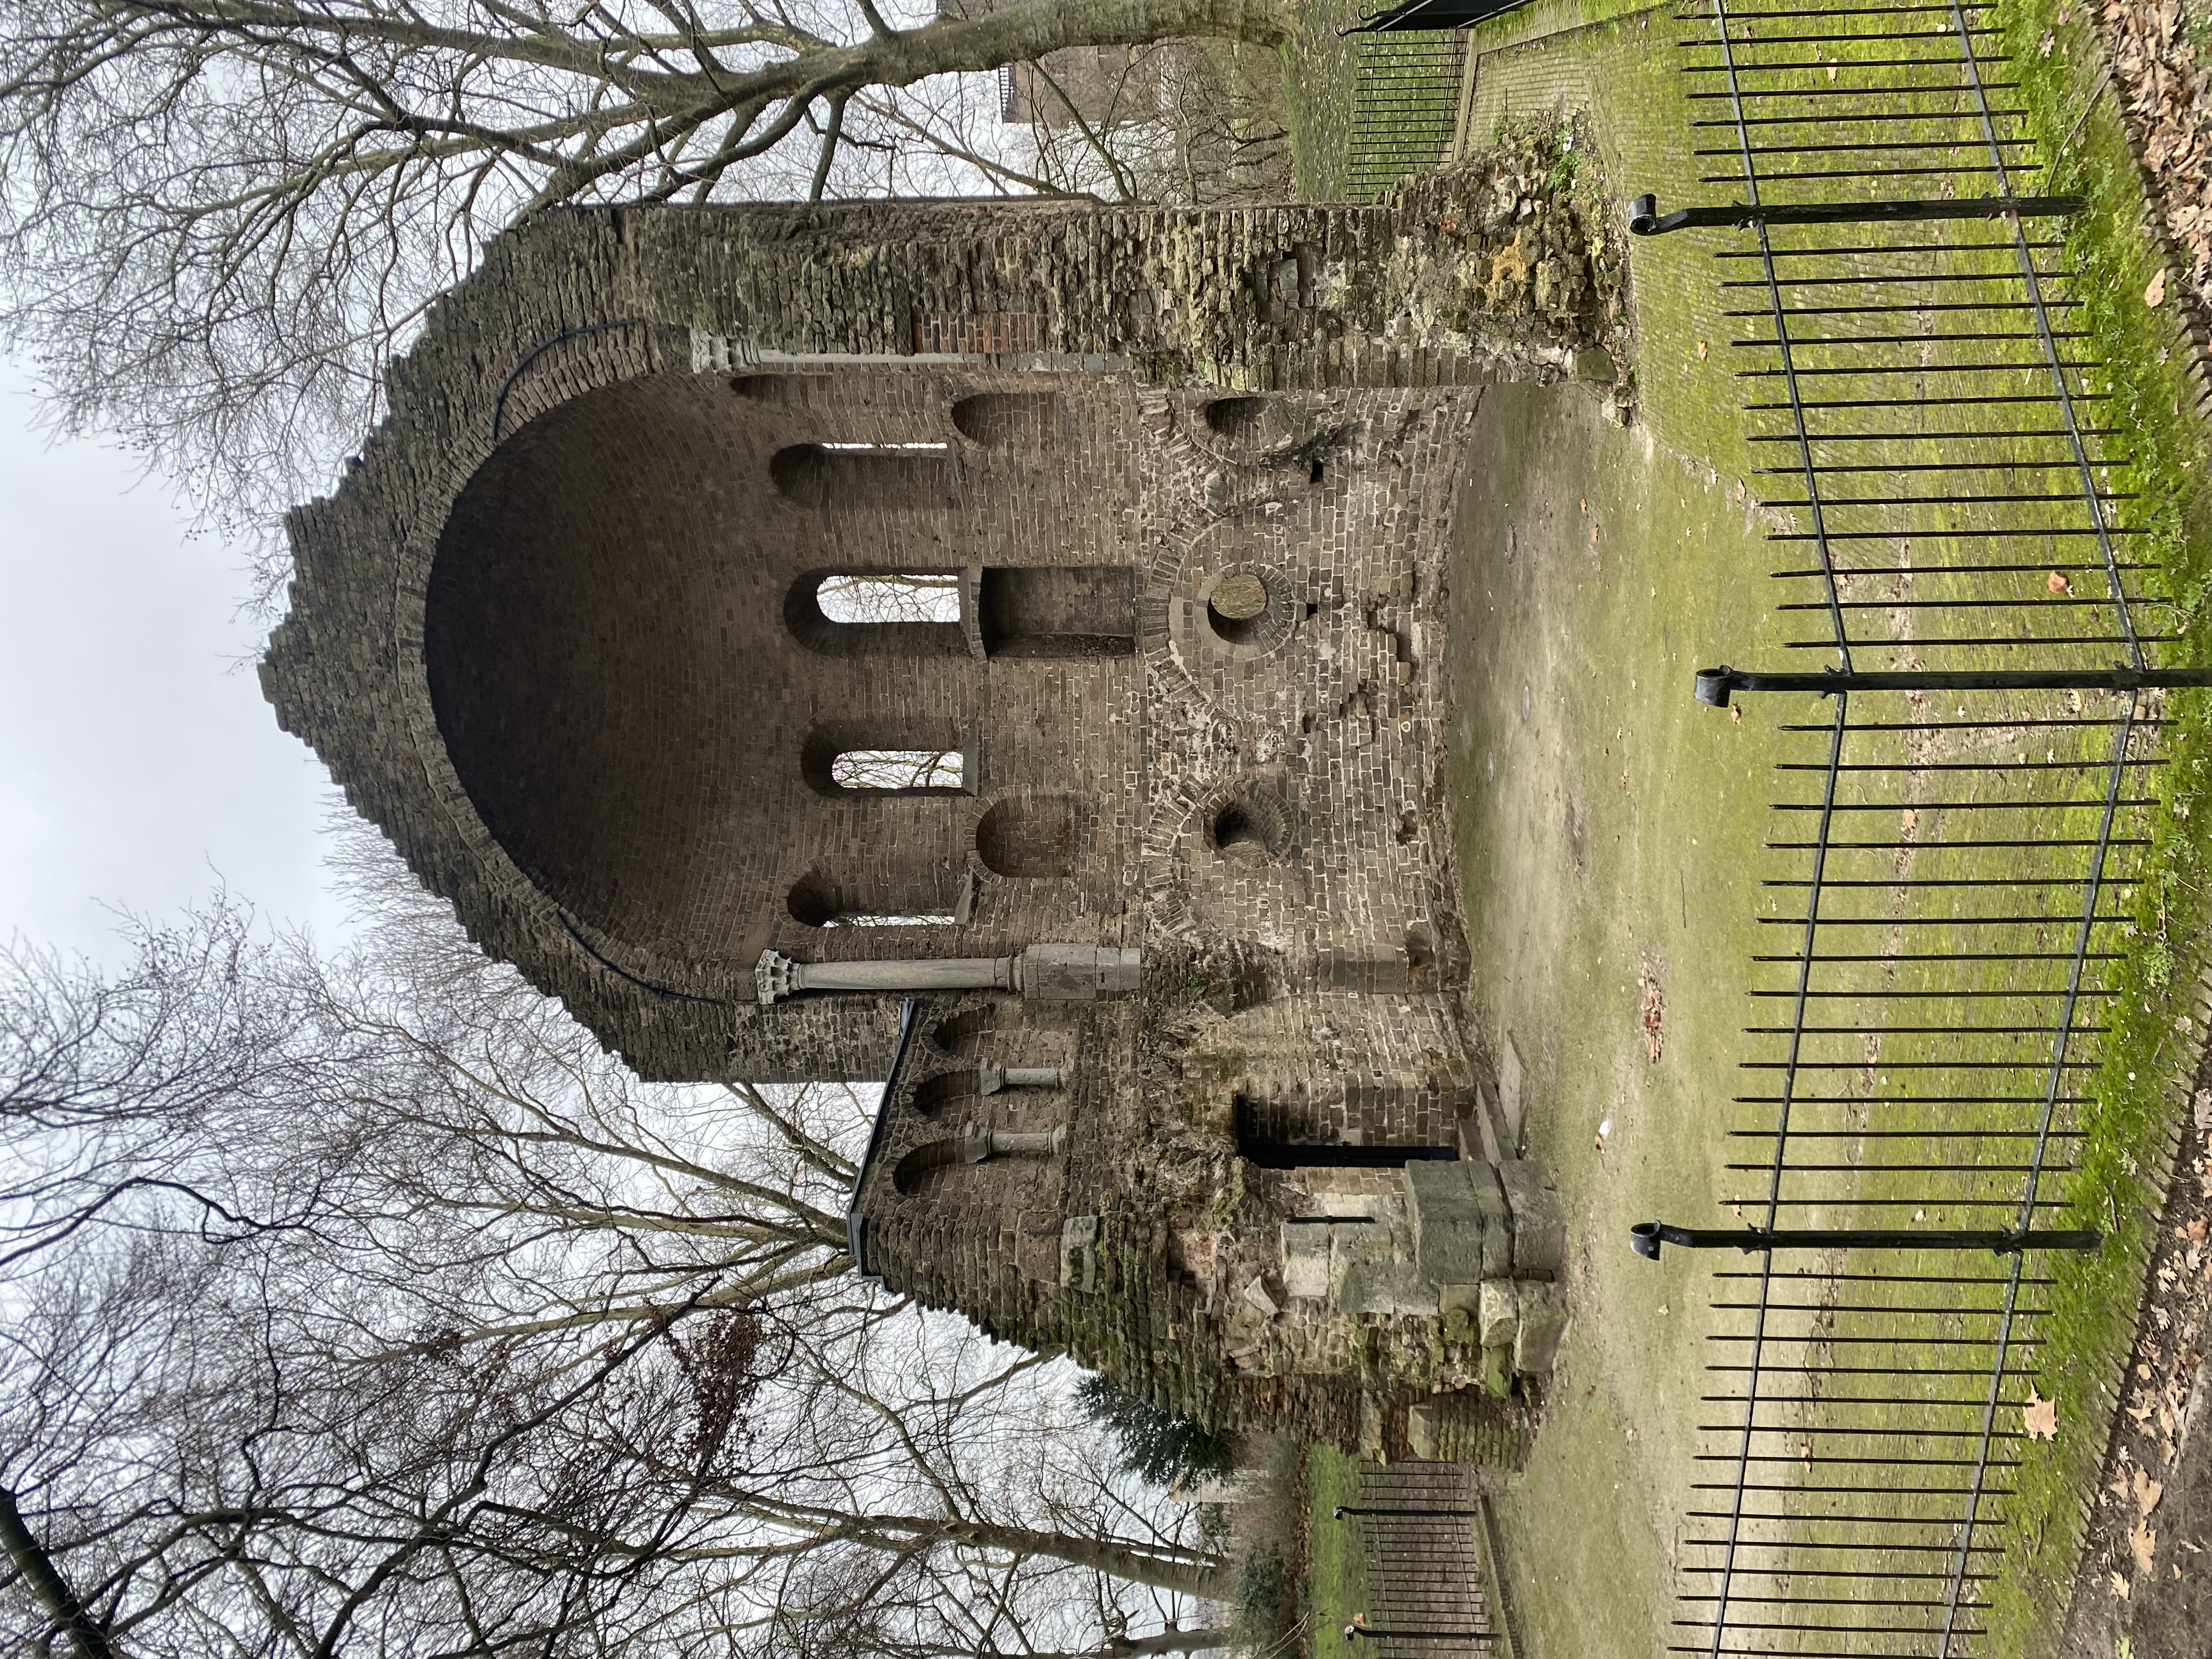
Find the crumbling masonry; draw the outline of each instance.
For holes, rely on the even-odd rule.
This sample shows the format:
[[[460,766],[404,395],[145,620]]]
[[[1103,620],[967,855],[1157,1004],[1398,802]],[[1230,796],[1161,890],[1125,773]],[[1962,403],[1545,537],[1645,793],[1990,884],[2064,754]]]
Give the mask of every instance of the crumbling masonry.
[[[1062,1346],[1135,1390],[1226,1425],[1287,1415],[1339,1439],[1432,1392],[1546,1369],[1565,1314],[1551,1282],[1564,1243],[1548,1183],[1495,1143],[1456,994],[1466,959],[1441,775],[1443,586],[1460,441],[1486,380],[1609,373],[1618,262],[1527,148],[1422,183],[1384,205],[1201,211],[966,204],[586,210],[546,216],[496,244],[390,374],[390,414],[335,495],[293,515],[299,579],[262,671],[270,701],[487,951],[514,963],[650,1079],[891,1079],[852,1212],[859,1269],[1024,1344]]]

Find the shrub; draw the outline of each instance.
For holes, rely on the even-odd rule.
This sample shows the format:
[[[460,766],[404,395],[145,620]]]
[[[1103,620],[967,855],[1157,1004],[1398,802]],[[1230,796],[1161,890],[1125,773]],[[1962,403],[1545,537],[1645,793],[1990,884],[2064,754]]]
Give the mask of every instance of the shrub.
[[[1125,1468],[1155,1486],[1168,1486],[1226,1474],[1234,1465],[1234,1448],[1191,1417],[1159,1407],[1121,1389],[1105,1377],[1093,1376],[1079,1384],[1078,1401],[1086,1415],[1115,1433]]]

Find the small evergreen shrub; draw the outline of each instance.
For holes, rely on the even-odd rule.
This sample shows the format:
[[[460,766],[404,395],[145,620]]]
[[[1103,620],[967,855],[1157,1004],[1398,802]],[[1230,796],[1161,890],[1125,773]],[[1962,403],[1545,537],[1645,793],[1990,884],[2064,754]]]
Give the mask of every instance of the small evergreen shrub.
[[[1093,1375],[1079,1384],[1077,1400],[1086,1415],[1115,1433],[1125,1467],[1150,1483],[1165,1487],[1225,1474],[1235,1465],[1232,1445],[1190,1417],[1166,1409],[1125,1391],[1104,1377]]]

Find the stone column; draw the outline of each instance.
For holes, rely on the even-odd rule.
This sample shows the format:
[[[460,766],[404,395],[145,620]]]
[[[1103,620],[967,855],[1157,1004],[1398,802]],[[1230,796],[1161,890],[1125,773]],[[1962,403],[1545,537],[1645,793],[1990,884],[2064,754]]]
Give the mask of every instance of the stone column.
[[[918,958],[808,963],[794,961],[772,950],[764,951],[756,968],[757,996],[762,1006],[802,991],[852,991],[890,994],[979,989],[1012,990],[1042,1001],[1091,1000],[1136,990],[1139,978],[1140,954],[1136,949],[1078,945],[1041,945],[1030,946],[1018,957]]]
[[[1069,1131],[1063,1126],[1048,1132],[1026,1133],[993,1132],[988,1136],[989,1151],[993,1156],[1021,1156],[1046,1157],[1057,1155],[1065,1151]]]
[[[988,1096],[1006,1088],[1059,1088],[1064,1085],[1066,1076],[1065,1068],[1055,1066],[1006,1066],[986,1058],[978,1063],[979,1092]]]
[[[975,1123],[963,1127],[958,1141],[963,1163],[981,1163],[997,1157],[1053,1157],[1065,1152],[1069,1133],[1065,1125],[1048,1132],[1025,1133],[991,1132]]]

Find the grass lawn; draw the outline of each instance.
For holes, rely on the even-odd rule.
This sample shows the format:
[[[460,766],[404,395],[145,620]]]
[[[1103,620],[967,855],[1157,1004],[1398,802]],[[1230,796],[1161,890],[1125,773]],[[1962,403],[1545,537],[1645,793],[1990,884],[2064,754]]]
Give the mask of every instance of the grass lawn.
[[[1677,1549],[1692,1501],[1708,1322],[1706,1267],[1677,1252],[1656,1267],[1628,1254],[1626,1224],[1652,1217],[1712,1225],[1734,1185],[1723,1132],[1734,1124],[1754,920],[1802,896],[1758,887],[1759,860],[1787,712],[1753,708],[1740,723],[1690,700],[1690,671],[1724,659],[1765,663],[1783,656],[1767,520],[1753,495],[1711,252],[1725,235],[1677,235],[1634,248],[1641,424],[1615,429],[1582,392],[1501,387],[1488,393],[1472,445],[1450,599],[1455,717],[1448,768],[1474,959],[1474,1003],[1493,1044],[1510,1032],[1528,1073],[1529,1152],[1553,1163],[1576,1220],[1569,1291],[1577,1316],[1526,1480],[1498,1503],[1509,1589],[1533,1656],[1641,1655],[1673,1638]],[[2059,1439],[2027,1449],[1990,1609],[1991,1651],[2034,1655],[2051,1643],[2071,1574],[2075,1512],[2102,1452],[2140,1291],[2140,1248],[2156,1216],[2146,1190],[2179,1105],[2175,1070],[2195,1055],[2174,1024],[2203,955],[2205,710],[2179,698],[2138,906],[2137,932],[2071,1191],[2088,1218],[2119,1234],[2098,1259],[2061,1263],[2040,1386],[2061,1402]],[[2069,234],[2084,312],[2136,441],[2113,487],[2138,493],[2169,592],[2200,605],[2211,568],[2197,481],[2212,459],[2185,395],[2179,331],[2141,301],[2159,257],[2141,239],[2137,179],[2107,99],[2079,121],[2100,69],[2078,5],[2061,26],[2057,0],[2008,0],[2002,12],[2046,156],[2073,135],[2051,186],[2089,193],[2096,210]],[[1654,188],[1676,204],[1725,193],[1695,185],[1687,108],[1668,46],[1685,28],[1668,12],[1554,3],[1558,20],[1601,18],[1566,42],[1498,53],[1482,73],[1551,85],[1567,52],[1591,91],[1591,126],[1617,197]],[[1291,61],[1302,186],[1327,193],[1348,83],[1345,56],[1323,41]],[[1317,1620],[1334,1619],[1357,1584],[1317,1524],[1308,1595]],[[1647,1059],[1640,1018],[1645,979],[1665,997],[1663,1055]],[[1327,1463],[1316,1462],[1310,1495],[1320,1505]]]
[[[1305,1650],[1310,1659],[1354,1659],[1355,1646],[1342,1635],[1343,1629],[1365,1605],[1366,1564],[1357,1527],[1333,1517],[1335,1506],[1356,1502],[1358,1459],[1329,1449],[1314,1448],[1308,1451],[1305,1499],[1307,1554],[1304,1605],[1310,1636]]]

